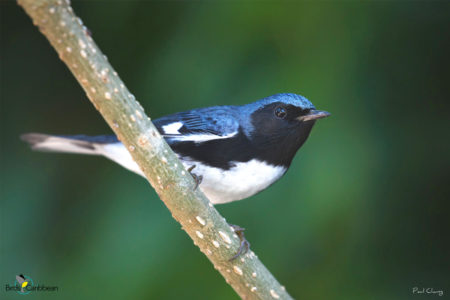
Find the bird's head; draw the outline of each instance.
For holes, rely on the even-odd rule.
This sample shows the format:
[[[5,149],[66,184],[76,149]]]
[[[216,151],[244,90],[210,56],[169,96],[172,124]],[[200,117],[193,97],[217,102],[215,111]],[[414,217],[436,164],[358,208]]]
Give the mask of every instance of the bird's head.
[[[284,165],[286,160],[290,163],[297,150],[301,147],[306,140],[316,120],[329,116],[330,114],[325,111],[316,110],[315,106],[307,99],[300,95],[288,93],[272,95],[271,96],[245,106],[248,113],[248,122],[246,128],[246,134],[256,147],[272,152],[276,149],[276,153],[270,153],[273,155],[279,155],[282,160]]]

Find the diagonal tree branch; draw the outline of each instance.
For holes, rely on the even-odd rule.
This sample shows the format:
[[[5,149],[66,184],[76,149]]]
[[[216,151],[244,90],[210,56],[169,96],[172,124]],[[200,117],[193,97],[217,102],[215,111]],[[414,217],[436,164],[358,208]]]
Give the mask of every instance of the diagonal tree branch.
[[[243,299],[292,299],[289,295],[252,251],[232,262],[228,261],[239,249],[239,239],[224,219],[201,192],[193,189],[194,181],[158,132],[140,105],[126,87],[93,40],[88,30],[74,13],[68,0],[18,0],[19,5],[23,7],[34,23],[47,38],[58,54],[60,58],[68,67],[81,85],[90,100],[128,150],[162,200],[182,227],[225,279]]]

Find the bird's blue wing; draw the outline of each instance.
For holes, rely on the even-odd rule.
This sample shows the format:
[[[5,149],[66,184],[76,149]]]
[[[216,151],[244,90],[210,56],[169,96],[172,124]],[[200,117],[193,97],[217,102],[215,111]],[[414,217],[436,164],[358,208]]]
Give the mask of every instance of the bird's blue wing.
[[[226,138],[236,135],[238,132],[239,126],[238,117],[232,107],[228,106],[218,106],[182,112],[170,115],[154,120],[155,125],[163,136],[170,141],[185,141],[202,142],[210,140]]]

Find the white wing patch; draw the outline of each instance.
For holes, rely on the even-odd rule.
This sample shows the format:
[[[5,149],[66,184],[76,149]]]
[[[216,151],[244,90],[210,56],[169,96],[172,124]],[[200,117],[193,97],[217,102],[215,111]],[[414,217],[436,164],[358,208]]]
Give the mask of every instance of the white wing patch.
[[[236,135],[238,133],[237,131],[232,133],[222,136],[211,134],[196,134],[184,135],[166,136],[169,138],[176,141],[191,141],[197,143],[213,140],[230,138]]]
[[[183,123],[181,122],[175,122],[167,125],[162,126],[162,128],[165,134],[172,134],[177,135],[181,133],[178,131],[182,126],[183,128]]]

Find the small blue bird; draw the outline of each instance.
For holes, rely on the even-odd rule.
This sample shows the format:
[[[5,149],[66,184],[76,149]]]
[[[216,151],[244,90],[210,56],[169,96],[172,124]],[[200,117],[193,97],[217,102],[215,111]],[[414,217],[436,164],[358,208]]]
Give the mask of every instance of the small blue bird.
[[[316,110],[313,104],[303,96],[285,93],[271,96],[247,105],[237,106],[219,106],[195,109],[166,116],[153,121],[158,130],[185,166],[199,181],[199,187],[214,205],[247,198],[265,189],[282,177],[289,167],[297,151],[307,139],[316,120],[331,115],[327,112]],[[22,135],[22,139],[30,144],[33,150],[99,155],[103,155],[135,173],[144,176],[142,172],[122,143],[114,136],[96,136],[92,137],[83,135],[63,136],[30,133]]]

